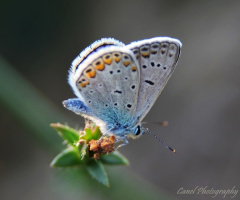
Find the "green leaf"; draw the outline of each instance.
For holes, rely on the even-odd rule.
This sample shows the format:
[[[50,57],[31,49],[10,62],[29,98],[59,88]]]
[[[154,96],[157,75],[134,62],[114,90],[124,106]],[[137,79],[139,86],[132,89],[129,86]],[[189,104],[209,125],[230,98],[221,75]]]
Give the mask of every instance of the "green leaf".
[[[78,152],[79,150],[81,157],[81,159],[82,161],[87,153],[87,151],[88,145],[87,145],[85,140],[80,139],[77,144]]]
[[[116,151],[115,152],[108,154],[102,156],[101,159],[101,160],[103,164],[116,165],[129,165],[129,162],[126,157],[121,154],[120,152]]]
[[[93,140],[98,140],[102,135],[102,134],[99,127],[97,125],[95,129],[94,128],[93,136]]]
[[[55,157],[51,163],[51,166],[54,167],[66,167],[80,164],[81,163],[81,159],[78,151],[77,148],[70,148],[66,149]]]
[[[92,160],[87,164],[86,168],[89,174],[99,182],[108,187],[109,187],[109,181],[107,175],[107,174],[102,163],[101,162],[101,161]]]
[[[77,130],[74,129],[68,126],[58,123],[54,124],[53,122],[50,126],[57,130],[60,136],[70,144],[75,146],[74,144],[79,141],[79,136]]]
[[[102,135],[98,126],[96,126],[92,127],[94,126],[86,128],[85,129],[85,135],[84,135],[79,138],[86,140],[88,142],[91,140],[98,140],[101,136]]]

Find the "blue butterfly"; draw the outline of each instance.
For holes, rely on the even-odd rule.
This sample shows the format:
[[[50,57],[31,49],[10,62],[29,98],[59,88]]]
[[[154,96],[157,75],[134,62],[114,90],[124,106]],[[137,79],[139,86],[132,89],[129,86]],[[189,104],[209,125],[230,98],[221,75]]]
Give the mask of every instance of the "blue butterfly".
[[[167,37],[157,37],[154,38],[142,40],[125,45],[121,42],[112,38],[104,38],[93,43],[78,55],[72,63],[69,73],[68,81],[74,92],[77,98],[69,99],[63,102],[64,106],[68,109],[86,118],[91,120],[97,124],[104,135],[114,134],[117,140],[121,140],[128,144],[127,138],[131,137],[135,138],[140,136],[145,132],[151,132],[140,124],[149,111],[160,94],[174,70],[180,55],[180,50],[182,45],[179,40]],[[161,141],[166,147],[172,149],[166,145]]]

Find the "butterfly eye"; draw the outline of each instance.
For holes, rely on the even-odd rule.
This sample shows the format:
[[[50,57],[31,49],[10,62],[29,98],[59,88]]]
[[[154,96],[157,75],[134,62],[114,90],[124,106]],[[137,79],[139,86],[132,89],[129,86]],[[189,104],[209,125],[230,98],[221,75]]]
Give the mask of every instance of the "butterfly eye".
[[[138,125],[135,131],[135,134],[136,136],[140,134],[141,132],[141,130],[140,125]]]

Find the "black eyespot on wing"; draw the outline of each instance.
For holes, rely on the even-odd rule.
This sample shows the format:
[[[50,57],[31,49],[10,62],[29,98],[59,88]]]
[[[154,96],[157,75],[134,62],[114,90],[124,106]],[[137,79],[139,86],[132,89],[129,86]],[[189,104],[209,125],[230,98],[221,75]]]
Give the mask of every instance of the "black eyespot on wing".
[[[154,67],[155,65],[155,63],[153,62],[151,62],[151,66]]]
[[[134,48],[136,49],[132,49],[132,50],[134,54],[137,59],[139,58],[140,52],[139,48]]]
[[[139,49],[133,49],[133,53],[136,54],[138,54],[139,53]]]
[[[149,80],[145,80],[145,82],[151,85],[155,85],[153,84],[155,83]]]
[[[148,47],[144,47],[143,46],[142,51],[148,51],[150,49]]]
[[[131,104],[127,104],[127,107],[130,108],[133,106]]]
[[[114,93],[122,94],[122,91],[119,90],[115,90]]]

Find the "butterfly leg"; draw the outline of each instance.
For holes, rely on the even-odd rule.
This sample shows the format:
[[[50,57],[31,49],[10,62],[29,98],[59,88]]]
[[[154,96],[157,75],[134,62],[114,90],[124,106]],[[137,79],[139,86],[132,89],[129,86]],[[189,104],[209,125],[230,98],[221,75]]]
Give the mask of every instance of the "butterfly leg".
[[[112,134],[109,134],[110,132],[113,128],[111,128],[104,133],[102,135],[99,140],[100,140],[105,137],[108,137]]]
[[[120,149],[119,148],[124,146],[128,144],[129,143],[126,137],[127,136],[123,136],[121,137],[117,139],[116,138],[116,142],[121,141],[123,141],[123,143],[117,146],[116,150]]]

